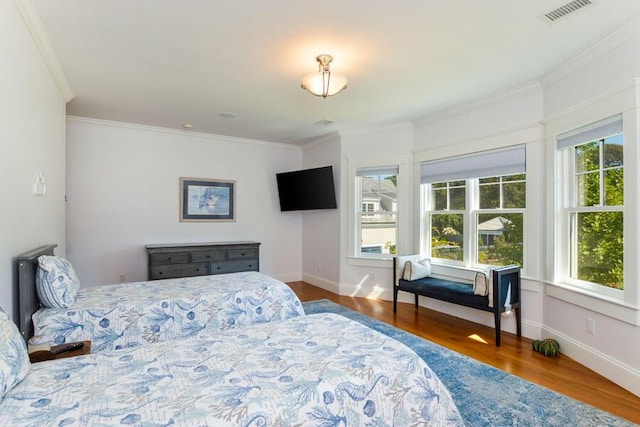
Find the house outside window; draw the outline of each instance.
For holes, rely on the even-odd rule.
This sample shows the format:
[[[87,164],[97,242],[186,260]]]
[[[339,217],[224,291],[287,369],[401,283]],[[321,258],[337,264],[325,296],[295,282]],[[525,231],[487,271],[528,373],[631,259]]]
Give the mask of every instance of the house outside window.
[[[370,257],[383,256],[396,253],[397,241],[397,189],[398,169],[397,165],[387,167],[365,168],[356,169],[356,206],[361,207],[356,213],[356,238],[358,242],[357,255],[362,255]]]
[[[457,264],[469,267],[480,265],[504,265],[517,264],[524,268],[524,256],[526,197],[525,146],[517,146],[506,149],[489,151],[425,163],[421,165],[422,200],[424,209],[424,233],[422,244],[433,259],[444,264]]]
[[[557,137],[558,159],[565,205],[561,210],[559,233],[563,243],[560,255],[562,270],[563,281],[606,295],[619,297],[624,288],[624,144],[622,132],[622,116],[615,116],[561,135]]]

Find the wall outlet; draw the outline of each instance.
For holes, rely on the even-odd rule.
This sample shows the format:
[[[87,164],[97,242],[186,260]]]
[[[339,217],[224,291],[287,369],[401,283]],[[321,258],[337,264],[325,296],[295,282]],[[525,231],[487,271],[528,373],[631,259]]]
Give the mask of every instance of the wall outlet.
[[[122,273],[124,274],[120,274],[119,279],[119,283],[126,283],[127,281],[127,279],[126,274]]]
[[[320,263],[317,263],[316,266],[316,270],[319,274],[322,270],[322,267]]]
[[[586,331],[588,334],[595,335],[595,320],[590,318],[587,318],[586,321]]]

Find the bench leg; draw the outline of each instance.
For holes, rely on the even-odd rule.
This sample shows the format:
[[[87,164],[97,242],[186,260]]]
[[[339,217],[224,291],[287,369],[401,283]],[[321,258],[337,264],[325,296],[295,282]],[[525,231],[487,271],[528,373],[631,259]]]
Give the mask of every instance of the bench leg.
[[[521,318],[520,307],[518,307],[514,309],[516,318],[517,326],[517,336],[520,337],[521,337]]]
[[[416,309],[418,308],[418,304],[419,296],[416,292],[415,297],[415,307]]]
[[[498,309],[494,311],[495,333],[495,344],[498,348],[501,344],[501,314]]]
[[[398,291],[398,287],[396,286],[394,286],[393,306],[393,313],[396,313],[397,311],[397,305]]]

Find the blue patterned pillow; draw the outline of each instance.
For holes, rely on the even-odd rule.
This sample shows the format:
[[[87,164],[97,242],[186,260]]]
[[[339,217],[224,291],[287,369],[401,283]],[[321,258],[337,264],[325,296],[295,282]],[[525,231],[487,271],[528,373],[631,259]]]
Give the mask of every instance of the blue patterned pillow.
[[[0,402],[4,395],[16,385],[27,375],[30,367],[30,363],[26,345],[16,326],[4,310],[0,306]]]
[[[41,255],[38,259],[39,264],[36,275],[36,288],[38,296],[42,305],[52,308],[65,308],[72,305],[80,288],[80,284],[77,276],[69,261],[61,257]]]

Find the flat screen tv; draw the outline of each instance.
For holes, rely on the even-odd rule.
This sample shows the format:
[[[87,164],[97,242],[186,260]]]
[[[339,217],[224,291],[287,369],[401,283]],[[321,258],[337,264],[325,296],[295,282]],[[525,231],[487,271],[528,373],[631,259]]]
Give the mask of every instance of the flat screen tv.
[[[292,211],[326,209],[337,209],[332,166],[323,167],[282,173],[276,174],[281,211]]]

